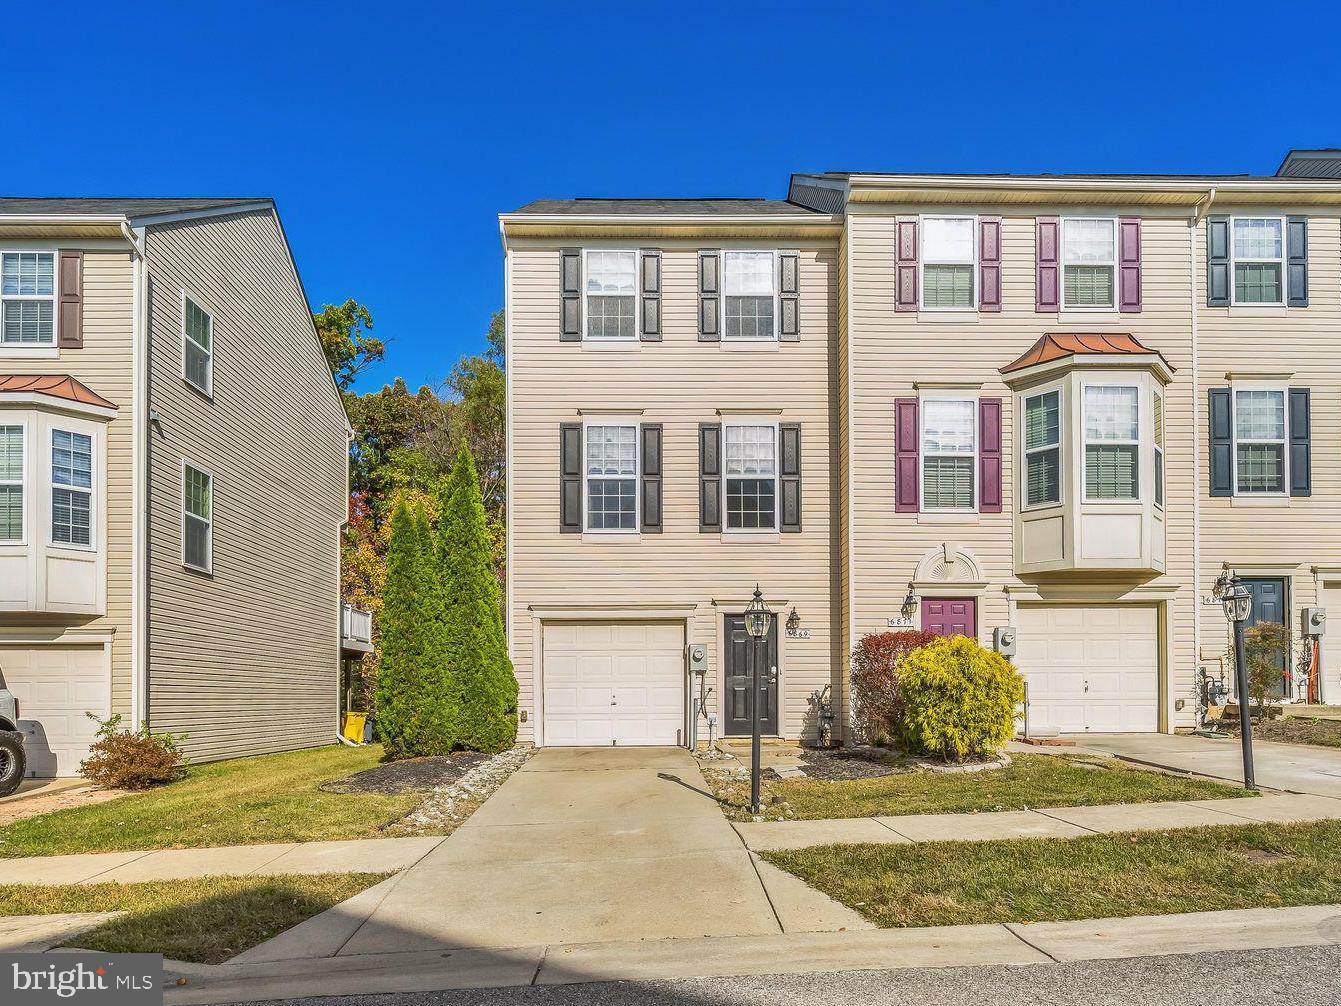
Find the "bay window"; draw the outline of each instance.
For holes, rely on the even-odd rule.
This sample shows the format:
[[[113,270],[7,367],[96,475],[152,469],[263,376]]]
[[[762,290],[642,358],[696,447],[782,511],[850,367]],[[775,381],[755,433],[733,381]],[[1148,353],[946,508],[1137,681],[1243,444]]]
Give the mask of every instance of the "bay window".
[[[725,453],[724,483],[727,530],[777,530],[778,467],[777,450],[777,427],[773,424],[738,424],[725,424],[723,432]]]
[[[1064,308],[1115,308],[1115,284],[1117,247],[1116,234],[1116,220],[1112,218],[1063,218],[1061,234]]]
[[[585,277],[586,338],[593,340],[631,340],[635,339],[637,254],[635,250],[609,250],[587,249],[585,253]]]
[[[1061,453],[1061,394],[1058,389],[1025,398],[1024,407],[1024,504],[1025,508],[1059,504],[1062,498]]]
[[[976,262],[976,219],[972,217],[939,217],[930,216],[922,218],[922,308],[927,309],[972,309],[976,304],[975,278]]]
[[[976,504],[977,429],[977,401],[973,399],[924,398],[920,404],[921,430],[922,481],[921,488],[922,509],[929,511],[974,511]]]
[[[26,347],[55,346],[55,252],[4,252],[0,257],[0,345]]]
[[[1156,506],[1163,507],[1165,501],[1164,492],[1164,400],[1162,395],[1155,393],[1153,397],[1154,431],[1154,501]]]
[[[92,439],[90,435],[54,428],[51,433],[51,543],[87,547],[93,545],[92,508],[92,474],[93,470]]]
[[[1236,389],[1234,393],[1234,444],[1235,492],[1246,495],[1284,495],[1287,486],[1286,405],[1284,389]]]
[[[1236,218],[1231,221],[1232,304],[1283,305],[1284,239],[1284,219],[1280,217]]]
[[[637,481],[638,461],[637,450],[638,428],[636,424],[601,423],[587,425],[584,430],[585,476],[585,530],[631,532],[637,530]]]
[[[723,297],[724,337],[728,339],[752,340],[766,340],[775,338],[776,265],[774,252],[766,250],[751,251],[724,251],[723,256]]]
[[[1139,388],[1131,386],[1089,385],[1084,388],[1083,402],[1084,454],[1084,492],[1086,501],[1120,502],[1140,500],[1139,471],[1140,447]]]
[[[16,424],[0,426],[0,543],[18,543],[25,540],[24,515],[25,426]]]

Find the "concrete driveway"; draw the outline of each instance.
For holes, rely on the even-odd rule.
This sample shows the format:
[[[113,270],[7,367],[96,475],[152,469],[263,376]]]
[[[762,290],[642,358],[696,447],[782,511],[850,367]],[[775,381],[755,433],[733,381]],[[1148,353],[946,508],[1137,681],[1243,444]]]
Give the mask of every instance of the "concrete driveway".
[[[1239,782],[1243,781],[1241,748],[1238,739],[1217,739],[1186,735],[1146,734],[1086,734],[1067,736],[1083,748],[1112,754],[1157,766]],[[1259,786],[1302,793],[1341,798],[1341,749],[1334,749],[1258,741],[1254,743],[1254,759],[1256,780]]]
[[[751,856],[712,799],[693,759],[683,749],[544,749],[516,773],[449,839],[394,881],[369,916],[337,950],[342,955],[437,949],[509,947],[561,943],[778,934],[789,912],[803,916],[813,929],[863,926],[860,917]],[[771,879],[767,892],[761,874]]]

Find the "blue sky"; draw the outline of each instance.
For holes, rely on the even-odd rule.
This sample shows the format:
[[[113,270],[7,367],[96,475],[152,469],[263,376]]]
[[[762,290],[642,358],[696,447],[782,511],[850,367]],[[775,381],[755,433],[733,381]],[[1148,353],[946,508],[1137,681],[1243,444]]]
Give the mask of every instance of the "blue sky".
[[[359,386],[371,390],[400,373],[413,385],[440,381],[459,354],[481,350],[488,317],[502,303],[502,262],[496,215],[540,196],[782,196],[792,170],[1271,172],[1290,146],[1341,146],[1341,61],[1331,54],[1341,16],[1328,4],[1291,4],[1264,18],[1259,4],[874,4],[438,3],[81,3],[7,5],[0,48],[6,126],[0,146],[0,191],[15,195],[272,195],[277,199],[314,306],[352,296],[369,305],[390,352]]]

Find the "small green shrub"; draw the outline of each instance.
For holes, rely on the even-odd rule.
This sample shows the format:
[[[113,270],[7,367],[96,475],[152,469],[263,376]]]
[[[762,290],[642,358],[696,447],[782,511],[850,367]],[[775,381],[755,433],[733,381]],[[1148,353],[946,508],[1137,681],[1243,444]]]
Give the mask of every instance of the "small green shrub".
[[[937,755],[953,761],[996,753],[1013,737],[1016,707],[1024,698],[1023,678],[1006,659],[967,637],[950,637],[912,651],[904,658],[899,670],[899,689],[902,708],[897,725],[900,740],[910,751]]]
[[[120,728],[122,716],[118,714],[104,720],[88,713],[98,724],[95,743],[90,747],[90,756],[80,763],[79,773],[97,786],[116,789],[141,790],[174,781],[184,774],[185,762],[179,745],[187,736],[167,733],[151,734],[146,723],[137,731]]]
[[[880,743],[896,734],[896,726],[901,714],[897,673],[903,661],[910,652],[935,641],[940,637],[918,629],[894,632],[874,633],[862,637],[852,654],[851,685],[854,724],[862,738],[871,743]]]

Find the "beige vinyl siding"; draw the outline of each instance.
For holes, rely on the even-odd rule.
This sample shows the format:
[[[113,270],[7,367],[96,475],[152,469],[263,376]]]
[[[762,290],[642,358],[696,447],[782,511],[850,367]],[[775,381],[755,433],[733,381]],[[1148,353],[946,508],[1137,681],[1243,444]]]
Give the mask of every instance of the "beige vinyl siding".
[[[853,548],[848,594],[854,606],[855,636],[886,631],[887,619],[897,615],[921,557],[947,543],[973,553],[988,584],[978,598],[978,638],[990,644],[993,627],[1011,624],[1013,599],[1146,601],[1169,594],[1167,637],[1173,654],[1169,725],[1191,725],[1193,713],[1192,620],[1192,412],[1190,304],[1188,294],[1188,230],[1186,218],[1152,216],[1143,221],[1143,312],[1136,314],[1035,313],[1034,215],[1056,213],[1056,207],[955,206],[955,212],[1002,216],[1002,311],[946,322],[893,311],[895,218],[919,213],[920,206],[849,205],[848,227],[853,248],[852,298],[847,325],[853,358],[852,421]],[[1165,394],[1167,571],[1164,576],[1140,579],[1080,574],[1024,581],[1014,575],[1012,514],[1018,505],[1013,449],[1014,399],[998,373],[1046,332],[1127,332],[1161,353],[1178,372]],[[1003,513],[950,518],[894,513],[894,399],[916,395],[916,382],[958,382],[981,386],[980,396],[1002,398]],[[1174,699],[1188,698],[1184,711],[1172,712]],[[1037,594],[1021,593],[1024,587],[1037,587]]]
[[[329,743],[336,728],[338,657],[338,534],[347,509],[347,425],[274,216],[267,211],[152,227],[147,238],[151,280],[151,406],[158,417],[151,440],[149,599],[149,711],[153,729],[188,734],[187,753],[197,761]],[[182,460],[213,475],[213,575],[194,573],[182,567]],[[182,381],[181,296],[184,288],[213,316],[214,372],[212,401]]]
[[[811,639],[781,639],[781,733],[798,738],[807,727],[808,695],[828,683],[837,691],[831,611],[831,333],[835,327],[837,259],[836,243],[783,238],[761,243],[743,235],[737,241],[600,240],[602,247],[660,246],[663,250],[663,342],[641,344],[631,351],[602,350],[559,341],[559,246],[583,244],[582,240],[511,240],[512,349],[509,364],[513,407],[511,609],[514,666],[521,686],[522,739],[533,739],[539,674],[534,648],[539,634],[530,608],[586,606],[692,606],[687,642],[707,645],[714,710],[721,692],[722,612],[738,611],[758,583],[783,620],[794,605]],[[719,533],[698,532],[698,423],[722,421],[717,409],[756,409],[770,420],[802,423],[803,531],[754,542],[724,541]],[[663,532],[627,541],[559,533],[559,426],[579,421],[581,408],[638,412],[640,422],[663,424]],[[782,343],[774,352],[735,352],[696,339],[698,247],[800,247],[800,343]]]
[[[84,251],[83,302],[83,348],[60,348],[59,359],[7,356],[0,352],[0,374],[69,374],[118,406],[119,412],[107,425],[106,514],[95,532],[106,549],[107,615],[77,622],[61,617],[60,623],[84,633],[111,632],[112,712],[130,716],[132,667],[131,655],[132,487],[132,401],[132,329],[133,271],[129,250],[99,250],[91,248]],[[33,626],[33,616],[15,612],[0,616],[0,633],[14,633]],[[43,616],[44,633],[50,633],[52,616]],[[49,523],[50,515],[39,516],[39,529]],[[80,241],[61,242],[66,247],[79,247]]]
[[[1200,356],[1200,385],[1197,398],[1202,432],[1196,452],[1204,487],[1209,487],[1208,389],[1233,386],[1227,375],[1249,381],[1256,375],[1277,375],[1284,385],[1311,388],[1311,450],[1312,496],[1251,505],[1228,498],[1204,498],[1202,505],[1202,548],[1198,592],[1207,596],[1226,563],[1244,576],[1286,577],[1296,661],[1307,661],[1310,649],[1301,636],[1300,609],[1319,603],[1317,581],[1341,579],[1332,572],[1341,569],[1341,453],[1338,449],[1338,432],[1341,428],[1341,355],[1338,351],[1338,334],[1341,330],[1341,223],[1335,211],[1318,212],[1291,206],[1222,209],[1217,205],[1209,212],[1239,215],[1308,215],[1309,306],[1301,308],[1211,308],[1206,306],[1206,225],[1197,228],[1197,285]],[[1221,610],[1207,606],[1202,612],[1201,664],[1216,672],[1230,640]],[[1341,672],[1327,661],[1324,653],[1325,699],[1341,703]],[[1330,608],[1328,613],[1334,621],[1341,612]]]

